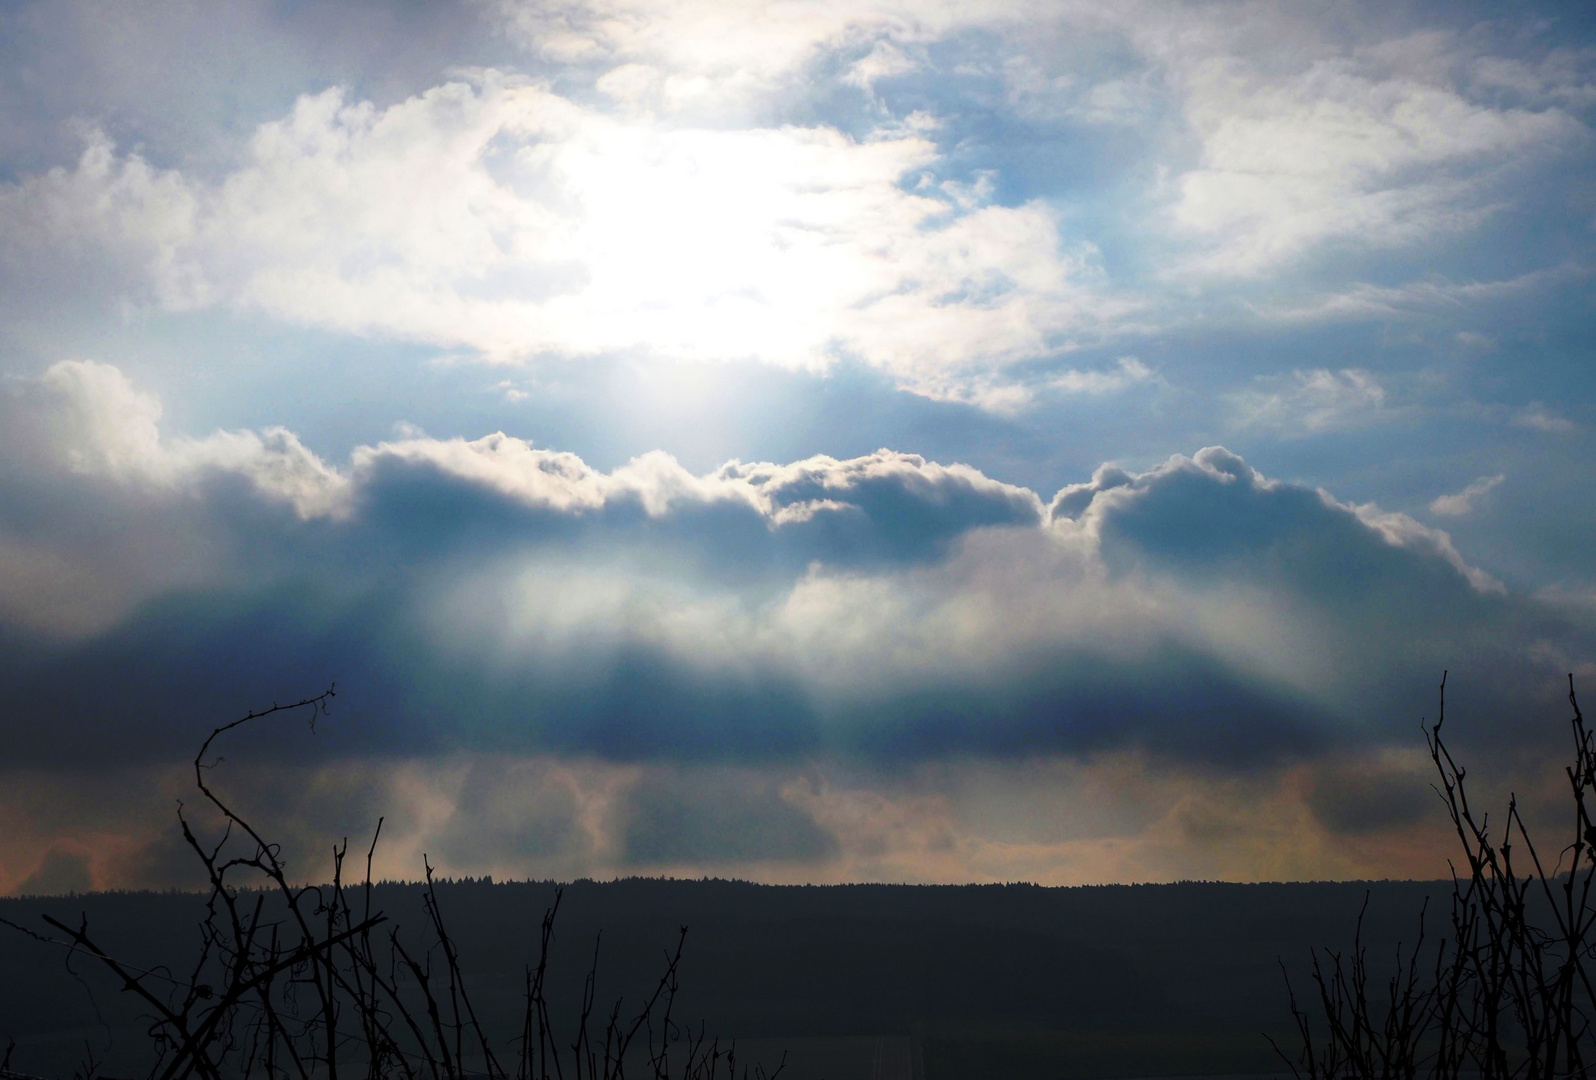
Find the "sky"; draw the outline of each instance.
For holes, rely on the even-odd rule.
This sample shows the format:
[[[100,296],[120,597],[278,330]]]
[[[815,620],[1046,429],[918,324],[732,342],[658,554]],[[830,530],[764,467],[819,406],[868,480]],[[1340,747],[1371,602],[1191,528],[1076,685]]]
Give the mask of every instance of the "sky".
[[[383,816],[378,871],[527,878],[706,875],[776,882],[1161,881],[1441,876],[1447,851],[1420,727],[1448,670],[1448,727],[1492,798],[1516,788],[1536,821],[1556,803],[1569,688],[1596,684],[1596,289],[1596,19],[1586,4],[851,0],[441,0],[437,3],[45,0],[0,6],[0,894],[192,884],[174,821],[203,735],[245,711],[338,688],[329,716],[260,721],[230,736],[210,774],[315,879],[340,837],[362,846]]]

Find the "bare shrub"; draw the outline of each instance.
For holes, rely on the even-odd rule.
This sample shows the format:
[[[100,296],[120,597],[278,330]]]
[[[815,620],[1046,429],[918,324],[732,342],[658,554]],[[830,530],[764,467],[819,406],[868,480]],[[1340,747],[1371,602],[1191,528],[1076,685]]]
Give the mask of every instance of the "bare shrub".
[[[1596,956],[1592,887],[1596,880],[1596,831],[1588,804],[1596,784],[1596,737],[1586,726],[1569,676],[1573,757],[1567,769],[1571,834],[1549,864],[1529,834],[1515,797],[1510,797],[1497,840],[1488,814],[1477,811],[1467,795],[1466,770],[1454,759],[1443,738],[1445,678],[1443,674],[1437,720],[1424,731],[1440,794],[1463,851],[1466,874],[1454,862],[1448,934],[1427,948],[1423,912],[1413,949],[1398,948],[1392,974],[1373,977],[1362,937],[1362,915],[1351,953],[1314,953],[1312,972],[1319,1008],[1300,1006],[1287,979],[1290,1007],[1301,1040],[1295,1056],[1276,1048],[1299,1080],[1411,1080],[1422,1075],[1440,1080],[1476,1075],[1488,1080],[1549,1080],[1586,1076],[1596,1055],[1591,1026],[1593,993],[1590,967]]]
[[[456,945],[447,928],[431,865],[424,860],[426,926],[419,941],[406,939],[387,914],[372,908],[372,865],[382,821],[377,821],[360,883],[345,885],[346,840],[334,847],[331,884],[294,885],[278,847],[254,828],[206,780],[213,750],[220,737],[244,724],[280,713],[307,713],[312,726],[335,695],[331,687],[321,695],[255,712],[213,729],[193,760],[196,789],[224,823],[220,838],[207,843],[198,836],[180,805],[178,815],[184,840],[209,879],[198,954],[188,967],[144,969],[124,962],[99,945],[85,918],[75,925],[44,915],[56,937],[0,920],[36,939],[94,959],[146,1007],[153,1057],[148,1080],[249,1080],[339,1080],[339,1076],[381,1080],[624,1080],[628,1072],[658,1080],[749,1080],[750,1067],[738,1071],[736,1048],[678,1023],[673,1014],[686,927],[682,927],[651,996],[624,1014],[621,1000],[596,1017],[597,949],[585,983],[572,1041],[557,1034],[545,987],[559,894],[543,916],[538,961],[526,967],[521,1029],[508,1039],[494,1039],[479,1021]],[[757,1064],[751,1076],[763,1080],[769,1079]]]

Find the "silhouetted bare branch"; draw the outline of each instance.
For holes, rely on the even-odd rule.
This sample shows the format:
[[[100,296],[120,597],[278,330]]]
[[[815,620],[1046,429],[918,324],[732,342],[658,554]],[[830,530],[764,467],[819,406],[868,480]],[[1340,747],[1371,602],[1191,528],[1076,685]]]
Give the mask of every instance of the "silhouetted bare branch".
[[[760,1067],[736,1073],[735,1052],[677,1026],[672,1018],[685,926],[651,996],[627,1019],[618,999],[609,1011],[601,1043],[591,1027],[598,976],[598,942],[586,980],[573,1044],[557,1039],[545,990],[553,928],[562,893],[544,914],[537,967],[526,971],[526,997],[519,1037],[497,1043],[476,1012],[458,948],[447,928],[431,862],[423,856],[426,938],[420,946],[407,945],[395,925],[381,938],[371,933],[390,918],[373,907],[373,864],[383,819],[379,818],[367,850],[358,917],[344,883],[347,838],[332,847],[333,879],[326,885],[293,885],[282,852],[220,795],[207,776],[222,759],[210,757],[222,737],[247,723],[280,713],[308,712],[312,728],[335,695],[331,687],[321,695],[253,712],[213,729],[193,759],[195,785],[202,798],[221,818],[220,838],[202,842],[180,804],[177,817],[186,846],[205,870],[208,886],[197,954],[184,976],[127,963],[100,946],[83,918],[76,927],[48,915],[44,921],[65,936],[56,938],[7,922],[35,939],[96,961],[147,1008],[153,1058],[148,1080],[250,1080],[258,1071],[268,1080],[338,1080],[341,1071],[357,1070],[368,1080],[509,1080],[495,1047],[519,1047],[514,1080],[564,1080],[568,1063],[576,1080],[624,1080],[628,1066],[645,1065],[652,1080],[771,1080]],[[668,1068],[673,1040],[686,1047],[678,1072]],[[9,1073],[10,1049],[0,1067],[0,1080],[34,1080]],[[641,1032],[646,1058],[631,1051]]]
[[[1596,955],[1596,909],[1591,904],[1596,875],[1596,832],[1588,803],[1596,784],[1596,734],[1587,728],[1569,675],[1573,760],[1564,770],[1569,784],[1572,837],[1549,866],[1529,834],[1515,795],[1509,798],[1498,841],[1493,835],[1489,814],[1478,813],[1469,799],[1466,769],[1457,762],[1443,737],[1446,675],[1442,675],[1437,721],[1423,732],[1437,778],[1435,785],[1463,852],[1466,876],[1454,867],[1449,938],[1436,942],[1432,965],[1421,980],[1419,959],[1426,948],[1423,913],[1417,941],[1405,958],[1399,945],[1394,971],[1379,1001],[1369,993],[1370,976],[1362,936],[1362,915],[1351,956],[1329,951],[1311,957],[1324,1036],[1297,1002],[1288,978],[1288,1000],[1301,1043],[1295,1058],[1276,1048],[1299,1080],[1410,1080],[1421,1075],[1440,1080],[1475,1074],[1486,1080],[1560,1080],[1586,1077],[1593,1057],[1591,1018],[1596,999],[1589,966]]]

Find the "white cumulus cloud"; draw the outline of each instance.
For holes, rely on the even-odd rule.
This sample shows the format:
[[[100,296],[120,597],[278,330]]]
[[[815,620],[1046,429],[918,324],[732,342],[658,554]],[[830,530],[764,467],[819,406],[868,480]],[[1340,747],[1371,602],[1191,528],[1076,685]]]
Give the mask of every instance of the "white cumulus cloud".
[[[693,359],[746,360],[816,371],[850,356],[887,373],[903,387],[930,396],[1012,406],[1024,394],[1004,371],[1097,332],[1124,303],[1103,298],[1092,246],[1063,238],[1054,212],[1041,202],[998,206],[980,189],[921,182],[938,151],[924,136],[901,126],[856,139],[829,127],[682,127],[614,116],[569,101],[541,85],[487,72],[475,83],[448,83],[382,110],[333,90],[301,98],[289,115],[256,130],[244,165],[215,184],[159,169],[96,138],[77,164],[0,188],[0,238],[49,259],[64,245],[126,267],[132,294],[176,311],[223,304],[335,330],[468,348],[499,362],[633,350]]]

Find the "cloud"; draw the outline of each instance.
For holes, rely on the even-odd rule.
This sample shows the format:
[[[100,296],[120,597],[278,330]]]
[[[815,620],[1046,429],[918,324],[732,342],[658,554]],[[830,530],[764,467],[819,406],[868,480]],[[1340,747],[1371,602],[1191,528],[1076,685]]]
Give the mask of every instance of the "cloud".
[[[413,875],[423,850],[454,874],[746,873],[767,880],[1156,880],[1438,873],[1428,858],[1413,721],[1432,713],[1434,676],[1450,667],[1458,729],[1532,791],[1545,771],[1535,731],[1561,707],[1561,673],[1592,671],[1596,616],[1576,529],[1536,528],[1535,504],[1578,508],[1579,352],[1587,303],[1593,57],[1579,21],[1544,6],[1485,22],[1433,4],[1368,18],[1262,0],[1207,3],[597,0],[292,11],[248,0],[206,13],[158,3],[103,19],[37,19],[0,45],[0,308],[9,372],[0,387],[0,891],[191,882],[168,811],[188,787],[180,761],[219,718],[339,683],[336,714],[312,736],[296,723],[240,732],[221,775],[314,877],[328,828],[358,836],[386,812],[384,874]],[[1384,509],[1412,499],[1357,461],[1402,461],[1409,481],[1463,444],[1528,438],[1559,461],[1437,499],[1426,522]],[[1507,397],[1450,409],[1503,424],[1411,427],[1461,386]],[[1433,525],[1502,497],[1529,515],[1470,522],[1466,544]],[[85,356],[125,356],[170,388],[163,402],[139,381]],[[1210,445],[1216,434],[1260,443],[1249,459]]]
[[[1112,370],[1086,371],[1071,369],[1051,377],[1048,382],[1049,388],[1069,394],[1099,395],[1118,392],[1131,386],[1156,380],[1157,376],[1152,369],[1135,357],[1127,356],[1119,359]]]
[[[1108,466],[1050,502],[975,471],[886,450],[849,461],[818,457],[785,465],[735,462],[701,476],[656,453],[607,472],[503,434],[477,440],[410,438],[359,449],[338,469],[312,458],[309,489],[267,481],[285,446],[239,433],[183,441],[149,429],[157,404],[108,368],[56,367],[13,399],[11,415],[31,415],[53,471],[10,480],[0,532],[5,548],[56,552],[61,571],[10,588],[0,630],[11,641],[0,675],[19,760],[49,761],[86,753],[148,761],[181,751],[205,718],[338,682],[352,715],[317,750],[345,755],[372,738],[389,754],[545,751],[627,761],[779,761],[837,754],[871,760],[926,760],[966,754],[1009,756],[1135,746],[1237,768],[1374,738],[1422,707],[1430,670],[1494,670],[1491,700],[1551,679],[1547,640],[1580,657],[1591,645],[1579,614],[1516,596],[1460,554],[1446,534],[1404,516],[1266,477],[1218,447],[1134,473]],[[117,585],[91,622],[54,621],[78,566]],[[107,499],[119,527],[79,540],[76,523]],[[173,536],[174,520],[205,560],[141,539]]]
[[[932,181],[937,147],[910,127],[883,129],[855,139],[831,127],[684,127],[617,117],[562,97],[542,84],[487,71],[473,83],[448,83],[385,108],[347,100],[339,89],[301,97],[288,117],[259,126],[241,166],[215,184],[159,169],[95,136],[77,165],[0,187],[0,234],[12,252],[58,264],[63,251],[117,268],[125,294],[176,312],[226,305],[316,327],[474,350],[496,363],[641,350],[675,358],[754,361],[822,371],[847,356],[881,370],[906,389],[933,397],[1011,405],[1025,393],[1005,371],[1099,332],[1104,320],[1128,305],[1101,294],[1095,248],[1061,238],[1055,212],[1040,201],[1001,206],[971,190]]]
[[[1430,877],[1445,874],[1443,821],[1425,783],[1427,762],[1408,748],[1235,775],[1158,762],[1139,752],[1016,760],[948,760],[874,771],[838,762],[646,766],[538,755],[464,754],[445,757],[262,764],[236,752],[211,772],[218,791],[282,847],[292,877],[315,882],[329,875],[328,838],[348,835],[352,850],[369,841],[380,815],[384,820],[373,869],[380,879],[415,879],[425,855],[441,875],[546,880],[668,872],[682,877],[726,874],[772,882],[998,882],[1029,880],[1055,885],[1222,877],[1232,880],[1340,877]],[[175,831],[174,802],[192,781],[190,768],[165,766],[116,771],[5,772],[0,804],[9,842],[0,854],[0,895],[127,887],[193,886],[197,863]],[[188,798],[186,812],[203,832],[216,825]],[[70,814],[48,811],[66,792],[82,800]],[[300,747],[319,738],[299,730]]]
[[[1494,476],[1480,478],[1468,485],[1460,493],[1439,496],[1429,505],[1432,513],[1443,516],[1465,516],[1476,510],[1476,501],[1502,484],[1506,475],[1499,474]]]
[[[1286,375],[1257,376],[1253,387],[1226,395],[1237,428],[1269,430],[1291,438],[1363,425],[1381,416],[1386,402],[1386,389],[1372,373],[1361,369],[1329,369],[1297,370]]]
[[[1223,447],[1208,447],[1189,459],[1179,455],[1139,476],[1105,465],[1090,483],[1062,488],[1050,507],[1054,520],[1073,520],[1098,537],[1105,557],[1113,550],[1128,562],[1146,560],[1192,568],[1222,569],[1232,583],[1243,577],[1261,579],[1332,605],[1358,596],[1398,602],[1398,593],[1423,588],[1421,565],[1429,567],[1458,590],[1464,587],[1478,596],[1502,595],[1504,587],[1487,573],[1466,563],[1444,531],[1432,529],[1404,514],[1384,511],[1372,504],[1344,505],[1326,492],[1270,480]]]
[[[1530,18],[1476,25],[1437,10],[1408,12],[1390,21],[1348,19],[1290,4],[1222,1],[1182,7],[1144,4],[1063,4],[1020,10],[1013,25],[994,20],[987,32],[1006,41],[999,60],[981,57],[1003,77],[1011,108],[1026,118],[1124,125],[1145,141],[1150,182],[1138,192],[1138,230],[1148,250],[1159,252],[1155,277],[1218,296],[1260,281],[1273,294],[1297,272],[1312,278],[1326,269],[1341,281],[1361,259],[1401,274],[1402,253],[1433,251],[1537,203],[1530,191],[1539,177],[1589,153],[1588,109],[1593,78],[1587,54],[1563,37],[1574,27],[1549,10]]]
[[[62,361],[52,366],[39,380],[39,388],[57,404],[56,445],[74,472],[171,489],[212,471],[242,476],[265,497],[289,503],[302,518],[336,514],[346,483],[285,429],[273,426],[260,433],[249,431],[217,432],[203,439],[162,439],[159,429],[162,407],[153,396],[135,390],[118,368],[90,361]]]
[[[1171,265],[1176,274],[1255,276],[1329,245],[1376,250],[1407,247],[1471,230],[1513,201],[1502,180],[1589,141],[1580,114],[1590,101],[1590,71],[1571,51],[1552,47],[1516,55],[1503,42],[1422,24],[1389,36],[1363,35],[1282,5],[1219,3],[1179,11],[1145,5],[1055,4],[946,5],[938,2],[813,5],[791,11],[629,0],[559,5],[505,3],[500,10],[529,46],[596,63],[646,67],[676,90],[657,99],[672,107],[771,99],[825,55],[853,57],[841,81],[867,90],[872,79],[912,71],[928,43],[954,49],[964,71],[992,62],[979,50],[958,50],[972,32],[1005,42],[1000,72],[1010,103],[1023,114],[1129,124],[1152,134],[1164,116],[1180,119],[1197,145],[1197,160],[1187,165],[1175,146],[1157,148],[1169,177],[1168,224],[1195,244]]]
[[[182,883],[187,863],[167,817],[189,781],[178,762],[216,721],[339,680],[334,712],[313,734],[294,724],[240,730],[218,775],[247,811],[271,821],[298,873],[321,874],[327,829],[362,837],[386,814],[383,874],[413,875],[423,850],[448,872],[501,877],[733,872],[770,880],[1150,880],[1427,873],[1431,822],[1413,796],[1412,721],[1430,710],[1434,674],[1452,668],[1459,729],[1535,776],[1534,700],[1554,707],[1560,669],[1593,662],[1590,609],[1512,594],[1460,554],[1447,535],[1403,515],[1269,478],[1221,447],[1135,471],[1109,465],[1048,501],[964,467],[885,450],[859,458],[730,464],[700,475],[657,453],[607,472],[503,434],[470,441],[411,436],[358,450],[337,468],[309,454],[308,487],[258,482],[287,446],[245,436],[180,438],[161,430],[160,403],[108,366],[76,362],[9,386],[3,416],[9,468],[0,468],[0,541],[57,551],[68,571],[0,610],[0,698],[11,739],[0,801],[0,891]],[[78,558],[119,584],[124,601],[92,623],[36,632]],[[149,519],[214,553],[203,566],[140,539]],[[112,518],[84,517],[109,499]]]
[[[1564,417],[1559,416],[1549,410],[1540,402],[1534,402],[1515,413],[1512,418],[1513,425],[1550,434],[1564,435],[1578,430],[1578,425]]]
[[[458,532],[485,514],[510,527],[518,518],[527,537],[560,520],[576,528],[635,527],[639,516],[648,521],[718,514],[767,532],[841,544],[861,554],[878,546],[898,553],[934,551],[939,543],[970,527],[1036,524],[1042,503],[1031,491],[989,479],[967,465],[944,465],[885,449],[846,462],[821,455],[790,464],[730,462],[708,475],[694,475],[662,451],[645,454],[609,473],[598,472],[573,454],[540,448],[500,432],[477,439],[435,439],[419,434],[356,449],[343,470],[325,463],[285,429],[219,432],[198,439],[162,435],[160,402],[136,389],[116,367],[90,361],[62,361],[34,380],[14,380],[4,404],[12,435],[6,449],[31,469],[109,483],[165,501],[228,479],[240,480],[266,503],[290,508],[298,519],[344,521],[360,513],[378,522],[412,498],[455,501],[455,514],[435,527]]]
[[[1424,757],[1420,746],[1322,763],[1312,774],[1312,790],[1306,799],[1317,817],[1335,831],[1356,836],[1381,833],[1439,816],[1435,793],[1430,786],[1431,762]]]
[[[1508,108],[1470,98],[1468,87],[1452,84],[1443,74],[1449,66],[1472,59],[1466,42],[1444,32],[1428,31],[1335,53],[1319,45],[1304,63],[1281,69],[1258,56],[1182,54],[1177,62],[1187,121],[1201,142],[1200,163],[1175,180],[1174,226],[1209,243],[1184,268],[1189,273],[1255,276],[1330,243],[1365,249],[1404,248],[1475,229],[1506,202],[1502,179],[1527,162],[1556,155],[1588,139],[1587,127],[1550,101]]]
[[[88,858],[83,854],[51,849],[46,855],[37,869],[21,882],[16,889],[17,895],[53,895],[83,893],[91,891],[93,883],[88,867]]]
[[[1026,8],[1008,4],[952,4],[937,0],[844,3],[827,0],[815,4],[754,6],[731,3],[693,3],[676,0],[593,0],[553,3],[501,0],[493,6],[510,36],[536,55],[559,64],[608,72],[646,70],[660,85],[650,104],[677,111],[761,105],[790,84],[794,76],[827,54],[858,54],[842,78],[854,86],[906,70],[903,47],[934,41],[965,28],[1006,23],[1021,17]]]
[[[819,863],[837,854],[837,840],[771,785],[768,778],[751,773],[721,771],[653,772],[628,792],[624,838],[625,860],[633,866],[652,868],[693,869],[725,863],[742,865],[789,861]]]
[[[1211,4],[1172,10],[1141,5],[902,2],[784,6],[596,0],[580,3],[491,3],[476,8],[499,26],[497,67],[461,65],[451,81],[368,101],[325,81],[264,122],[241,123],[244,142],[153,154],[95,133],[77,162],[0,184],[0,252],[14,296],[137,311],[228,311],[520,364],[643,353],[824,371],[861,362],[913,393],[1011,413],[1050,393],[1115,393],[1145,380],[1126,369],[1065,366],[1081,347],[1141,348],[1124,342],[1210,317],[1215,295],[1228,293],[1247,320],[1367,318],[1463,299],[1444,269],[1403,285],[1407,257],[1534,205],[1525,193],[1590,144],[1582,112],[1589,66],[1530,27],[1515,38],[1435,28],[1446,19],[1424,14],[1372,29],[1275,4]],[[1001,147],[1015,123],[1036,124],[1037,145],[1070,145],[1086,171],[1102,152],[1117,180],[1086,184],[1027,166]],[[1106,123],[1125,129],[1112,151],[1095,143]],[[512,71],[506,41],[533,75]],[[1204,302],[1194,315],[1187,292],[1200,283]],[[1520,279],[1549,272],[1535,257]]]
[[[1410,281],[1396,286],[1357,283],[1302,304],[1253,304],[1250,309],[1270,320],[1284,323],[1353,320],[1379,320],[1428,313],[1448,315],[1484,305],[1494,305],[1552,288],[1561,282],[1583,278],[1585,270],[1573,264],[1535,270],[1504,279],[1453,281],[1435,277]],[[1483,335],[1464,330],[1454,337],[1461,344],[1476,347],[1489,343]]]
[[[888,41],[878,40],[866,56],[855,62],[844,77],[844,82],[857,86],[868,92],[876,81],[906,74],[915,70],[920,66],[896,45]]]
[[[136,390],[116,367],[84,361],[62,361],[36,379],[13,379],[0,386],[0,481],[15,498],[0,533],[0,614],[35,633],[74,635],[108,629],[140,603],[169,591],[248,582],[270,572],[271,559],[239,566],[235,544],[251,544],[252,516],[285,510],[301,520],[337,513],[348,485],[285,430],[217,432],[202,439],[162,437],[160,402]],[[223,507],[231,490],[237,496],[233,517]]]

